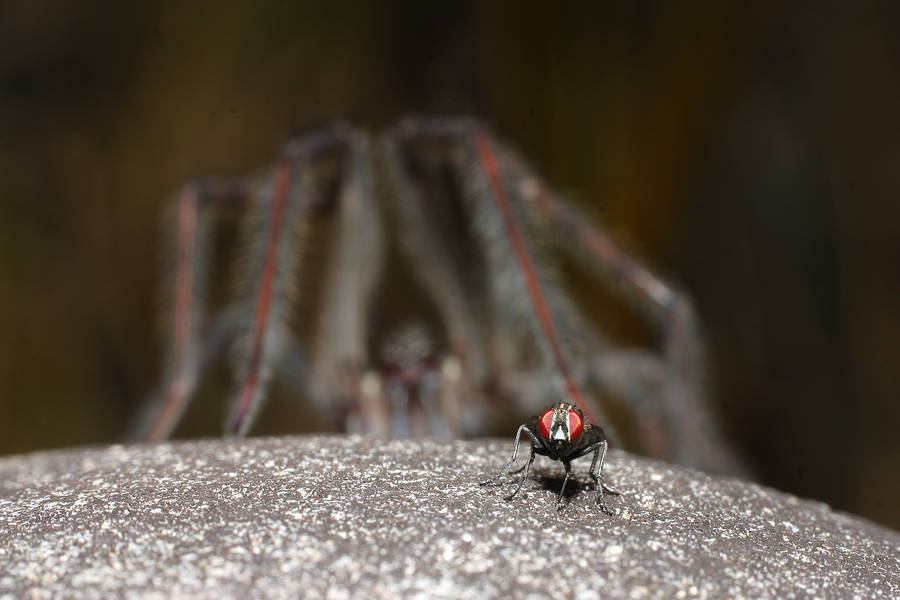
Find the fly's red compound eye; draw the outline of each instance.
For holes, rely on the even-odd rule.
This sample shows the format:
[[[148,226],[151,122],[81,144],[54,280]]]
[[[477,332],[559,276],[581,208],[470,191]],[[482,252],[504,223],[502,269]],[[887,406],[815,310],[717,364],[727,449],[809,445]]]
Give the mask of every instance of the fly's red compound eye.
[[[580,436],[583,430],[583,419],[578,413],[573,410],[570,410],[568,416],[569,436],[570,440],[574,440]]]
[[[539,424],[540,432],[542,436],[546,439],[550,439],[551,432],[551,428],[554,420],[555,410],[553,409],[549,409],[541,416]]]

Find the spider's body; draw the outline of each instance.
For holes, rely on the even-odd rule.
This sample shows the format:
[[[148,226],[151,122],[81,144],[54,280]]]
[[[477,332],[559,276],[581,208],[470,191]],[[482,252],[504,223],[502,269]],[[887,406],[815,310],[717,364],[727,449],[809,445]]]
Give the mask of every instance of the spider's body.
[[[560,402],[577,407],[584,425],[580,437],[537,444],[550,457],[567,461],[603,432],[594,423],[607,423],[589,396],[615,402],[633,417],[633,437],[645,452],[696,466],[727,471],[735,466],[706,414],[699,342],[689,301],[615,246],[607,234],[569,207],[528,166],[478,122],[468,119],[408,119],[378,136],[339,124],[298,137],[287,144],[273,167],[256,179],[199,180],[184,187],[177,199],[170,246],[168,347],[164,382],[141,437],[155,441],[171,434],[210,363],[228,347],[237,384],[225,431],[239,436],[247,432],[273,378],[289,385],[300,398],[347,430],[400,436],[423,435],[467,436],[488,433],[484,425],[511,415]],[[660,331],[660,351],[619,351],[607,343],[570,300],[554,264],[554,255],[566,253],[646,315]],[[234,213],[242,216],[243,243],[238,246],[232,272],[234,294],[223,308],[209,312],[213,274],[226,270],[213,252],[215,231]]]

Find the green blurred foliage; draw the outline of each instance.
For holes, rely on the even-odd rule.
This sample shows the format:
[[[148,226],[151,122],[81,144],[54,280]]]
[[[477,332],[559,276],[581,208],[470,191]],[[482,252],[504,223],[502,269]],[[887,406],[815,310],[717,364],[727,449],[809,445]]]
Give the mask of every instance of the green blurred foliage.
[[[406,114],[470,114],[483,118],[622,242],[693,295],[707,332],[717,397],[734,436],[758,467],[763,481],[899,527],[896,501],[900,479],[899,297],[900,287],[900,125],[897,108],[900,97],[900,10],[890,1],[787,6],[780,3],[700,3],[393,2],[57,2],[0,2],[0,454],[117,440],[158,377],[156,280],[163,208],[180,182],[199,174],[247,172],[271,161],[281,143],[296,130],[340,117],[376,129]],[[645,340],[646,332],[626,309],[603,301],[595,312],[619,340]],[[281,416],[263,416],[257,432],[301,431],[301,407],[281,407]],[[202,405],[188,416],[198,423],[221,408]],[[188,424],[186,432],[215,432]]]

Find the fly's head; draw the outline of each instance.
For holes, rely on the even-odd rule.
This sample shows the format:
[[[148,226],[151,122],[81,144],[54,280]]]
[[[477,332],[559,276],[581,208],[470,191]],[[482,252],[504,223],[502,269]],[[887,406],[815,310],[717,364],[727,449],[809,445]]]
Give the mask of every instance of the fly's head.
[[[582,412],[572,404],[560,403],[546,410],[539,418],[538,428],[544,445],[550,452],[552,457],[556,458],[567,456],[572,445],[577,442],[584,430],[584,417]]]

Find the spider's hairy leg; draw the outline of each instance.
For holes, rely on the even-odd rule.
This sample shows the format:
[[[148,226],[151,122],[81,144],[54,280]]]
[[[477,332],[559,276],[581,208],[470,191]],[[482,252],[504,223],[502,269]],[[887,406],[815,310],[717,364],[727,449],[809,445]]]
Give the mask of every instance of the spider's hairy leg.
[[[658,439],[649,441],[665,448],[665,456],[686,465],[733,474],[746,473],[746,467],[723,438],[712,417],[706,390],[703,349],[695,313],[689,298],[663,281],[617,246],[603,229],[592,224],[540,182],[523,163],[510,155],[504,155],[503,162],[518,181],[517,192],[528,209],[542,216],[557,227],[560,234],[555,238],[560,246],[627,302],[638,307],[662,333],[662,364],[656,367],[648,356],[638,353],[633,361],[614,354],[597,359],[594,372],[602,387],[606,387],[631,405]],[[655,402],[648,402],[646,392],[655,387],[659,389]],[[644,381],[645,385],[635,385],[635,381]]]
[[[283,151],[274,172],[255,193],[251,204],[239,266],[236,274],[238,293],[248,308],[241,313],[241,334],[234,348],[235,370],[238,374],[239,388],[235,404],[226,424],[226,431],[234,436],[246,433],[264,397],[272,371],[282,358],[290,331],[288,319],[294,298],[291,288],[304,244],[309,234],[309,214],[321,199],[316,184],[315,160],[326,153],[343,148],[347,131],[341,125],[305,135],[288,144]]]
[[[239,180],[198,180],[184,186],[177,195],[174,204],[174,227],[168,227],[165,250],[168,255],[164,272],[172,275],[165,278],[166,304],[171,306],[164,332],[166,343],[163,384],[148,407],[148,414],[142,417],[131,437],[151,442],[166,438],[171,434],[181,417],[195,390],[209,356],[220,347],[218,334],[210,340],[201,337],[209,280],[210,245],[209,238],[218,209],[225,205],[241,208],[246,203],[250,187],[248,182]]]
[[[463,158],[458,162],[459,174],[465,186],[466,196],[484,253],[494,303],[507,331],[518,332],[524,325],[541,352],[546,370],[556,373],[561,395],[581,409],[590,423],[606,422],[599,410],[581,390],[579,374],[574,371],[572,342],[586,329],[574,307],[563,292],[556,273],[543,253],[536,252],[537,239],[528,229],[522,212],[523,208],[512,193],[510,178],[500,161],[495,141],[484,128],[476,126],[461,142]]]
[[[383,226],[375,189],[371,143],[369,136],[361,132],[355,132],[347,138],[348,147],[336,207],[336,239],[331,253],[317,341],[313,398],[324,404],[321,408],[332,411],[336,409],[349,414],[348,430],[370,433],[387,433],[387,413],[377,374],[363,372],[369,362],[367,345],[369,309],[376,284],[380,278],[384,259]]]

